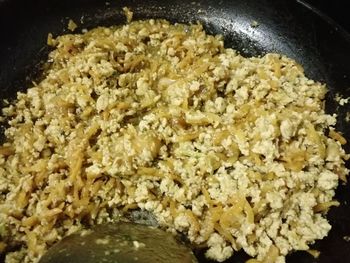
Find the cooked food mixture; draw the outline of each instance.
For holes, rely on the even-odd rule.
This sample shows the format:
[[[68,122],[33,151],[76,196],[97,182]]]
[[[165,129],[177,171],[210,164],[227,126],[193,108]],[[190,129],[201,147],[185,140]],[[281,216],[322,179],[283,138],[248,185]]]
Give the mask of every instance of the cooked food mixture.
[[[335,116],[326,114],[324,110],[325,86],[305,77],[302,67],[293,60],[279,54],[268,54],[262,57],[244,58],[233,49],[225,48],[222,37],[207,35],[201,25],[171,24],[163,19],[132,22],[121,27],[97,28],[82,34],[70,34],[54,38],[50,35],[47,42],[55,48],[49,55],[49,67],[40,83],[17,95],[17,100],[2,110],[9,127],[5,131],[6,140],[0,149],[0,249],[6,254],[6,262],[36,262],[51,245],[82,227],[116,220],[129,211],[137,209],[152,212],[160,226],[176,233],[184,233],[193,245],[206,249],[206,257],[222,262],[241,249],[254,258],[249,262],[284,262],[286,254],[296,250],[309,250],[309,245],[326,236],[331,227],[324,215],[329,207],[340,204],[333,198],[340,178],[345,181],[348,170],[343,166],[347,157],[341,145],[347,142],[333,127],[336,122]]]

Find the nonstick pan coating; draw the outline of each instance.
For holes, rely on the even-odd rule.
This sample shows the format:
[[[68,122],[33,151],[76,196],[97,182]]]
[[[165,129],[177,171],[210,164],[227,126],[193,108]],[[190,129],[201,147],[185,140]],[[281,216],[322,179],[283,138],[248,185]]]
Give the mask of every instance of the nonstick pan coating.
[[[226,47],[236,48],[245,56],[262,55],[268,52],[278,52],[293,58],[303,66],[308,77],[327,83],[329,89],[326,105],[328,113],[338,113],[337,129],[344,133],[345,137],[350,141],[350,125],[344,119],[350,109],[349,105],[341,106],[334,101],[335,94],[339,93],[344,97],[350,96],[350,36],[331,20],[301,1],[267,0],[263,1],[245,0],[139,0],[115,0],[107,2],[100,0],[29,0],[25,1],[13,0],[0,0],[0,99],[15,98],[17,91],[28,89],[32,80],[38,77],[49,50],[46,46],[46,39],[49,31],[55,36],[67,32],[68,19],[73,19],[79,26],[78,31],[84,28],[88,29],[101,25],[106,26],[126,23],[121,7],[128,6],[134,11],[134,19],[165,18],[173,22],[192,22],[201,21],[209,33],[224,35]],[[317,241],[312,247],[321,251],[320,257],[316,259],[304,252],[296,252],[287,257],[287,262],[321,262],[326,263],[349,262],[350,242],[346,242],[343,237],[350,236],[350,187],[342,185],[338,188],[336,197],[342,204],[338,207],[330,210],[328,217],[333,227],[328,237],[321,241]],[[225,262],[244,262],[248,257],[241,252]],[[200,251],[196,253],[201,262],[208,262]],[[259,27],[250,26],[253,21],[258,21]],[[348,153],[350,146],[346,146]]]

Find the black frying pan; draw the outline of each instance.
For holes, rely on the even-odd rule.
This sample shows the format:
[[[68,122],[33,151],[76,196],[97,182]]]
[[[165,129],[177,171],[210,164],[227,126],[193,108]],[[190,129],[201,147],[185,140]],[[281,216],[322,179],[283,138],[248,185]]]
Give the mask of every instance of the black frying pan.
[[[326,107],[329,113],[338,113],[338,128],[350,142],[350,124],[345,121],[346,112],[350,111],[350,106],[340,106],[332,100],[337,92],[346,97],[350,96],[350,35],[326,17],[300,0],[296,1],[268,0],[264,1],[240,0],[118,0],[107,2],[100,0],[0,0],[0,98],[15,98],[16,91],[30,87],[30,81],[36,78],[49,50],[45,46],[47,35],[50,31],[54,36],[67,32],[67,23],[70,18],[79,23],[79,29],[90,28],[100,25],[111,25],[125,23],[125,19],[120,7],[127,6],[134,10],[134,19],[155,18],[165,18],[173,22],[194,22],[198,20],[204,24],[207,32],[224,34],[226,46],[235,48],[245,56],[259,55],[269,52],[283,53],[302,64],[308,77],[327,83],[330,90],[328,94]],[[318,242],[312,247],[321,251],[319,259],[314,259],[305,252],[297,252],[287,257],[287,262],[321,262],[325,263],[350,262],[350,242],[346,242],[343,237],[350,234],[350,185],[339,187],[336,198],[341,202],[340,207],[331,209],[328,216],[333,227],[327,238]],[[244,262],[248,257],[241,251],[226,262]],[[197,252],[200,262],[207,262],[201,253]],[[252,20],[258,21],[259,26],[255,28],[251,27]]]

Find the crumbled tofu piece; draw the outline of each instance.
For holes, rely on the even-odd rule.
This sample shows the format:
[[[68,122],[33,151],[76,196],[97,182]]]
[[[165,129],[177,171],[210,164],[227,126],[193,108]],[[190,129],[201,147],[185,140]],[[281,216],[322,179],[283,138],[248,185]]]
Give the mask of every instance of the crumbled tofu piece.
[[[339,178],[338,175],[330,171],[327,170],[320,173],[319,176],[317,183],[317,185],[320,189],[325,190],[329,190],[334,189],[338,186],[338,182]]]
[[[68,23],[68,24],[67,28],[71,31],[74,32],[77,27],[77,25],[71,18]]]
[[[232,247],[228,246],[223,238],[219,235],[215,233],[213,234],[212,234],[208,241],[208,244],[209,248],[206,253],[205,255],[210,259],[214,259],[219,262],[222,262],[229,258],[233,253],[233,251]]]
[[[342,94],[337,93],[335,97],[335,101],[339,103],[340,106],[344,106],[346,104],[350,102],[349,99],[350,101],[350,97],[346,98],[344,98],[340,95]]]
[[[283,138],[288,140],[293,136],[294,136],[296,131],[296,127],[293,124],[289,119],[281,121],[280,130]]]

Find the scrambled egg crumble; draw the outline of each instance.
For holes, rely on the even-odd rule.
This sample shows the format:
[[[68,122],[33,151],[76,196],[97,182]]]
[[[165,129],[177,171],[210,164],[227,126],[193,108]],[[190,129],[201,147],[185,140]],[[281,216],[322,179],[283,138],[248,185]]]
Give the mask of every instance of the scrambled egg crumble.
[[[114,221],[128,211],[138,209],[151,212],[161,226],[173,232],[185,234],[193,245],[207,248],[206,256],[217,261],[224,261],[241,248],[253,258],[250,262],[284,262],[287,254],[295,250],[308,250],[310,244],[326,236],[331,227],[324,215],[329,207],[340,204],[333,199],[340,178],[345,181],[348,171],[343,164],[347,156],[341,145],[347,142],[333,127],[336,122],[335,117],[324,112],[325,86],[305,77],[302,67],[293,60],[278,54],[268,54],[262,57],[244,58],[233,49],[225,48],[222,37],[207,35],[201,25],[171,24],[164,20],[135,21],[121,27],[97,28],[82,34],[72,34],[48,38],[48,43],[55,48],[49,55],[49,67],[40,83],[17,95],[17,100],[2,110],[9,126],[5,131],[6,140],[0,148],[0,252],[6,253],[6,262],[37,262],[49,247],[67,235],[86,226]]]

